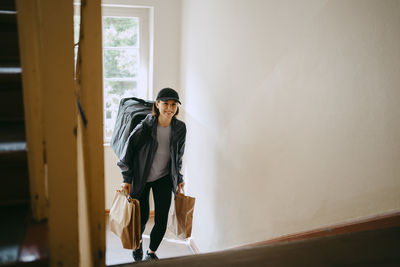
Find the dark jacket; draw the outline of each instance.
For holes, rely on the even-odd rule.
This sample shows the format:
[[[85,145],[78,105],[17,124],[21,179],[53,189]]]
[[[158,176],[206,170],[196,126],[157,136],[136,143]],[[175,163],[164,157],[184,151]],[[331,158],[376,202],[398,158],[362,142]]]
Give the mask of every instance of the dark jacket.
[[[130,135],[126,143],[119,162],[116,164],[120,167],[124,182],[131,184],[133,189],[130,193],[133,198],[139,198],[145,187],[150,170],[153,162],[154,156],[158,146],[157,137],[157,132],[158,118],[149,114],[141,123],[137,125]],[[181,173],[182,159],[185,147],[186,129],[185,123],[175,118],[173,118],[171,122],[171,131],[170,148],[171,154],[170,167],[170,171],[172,182],[172,191],[176,194],[177,185],[183,181],[183,177]]]

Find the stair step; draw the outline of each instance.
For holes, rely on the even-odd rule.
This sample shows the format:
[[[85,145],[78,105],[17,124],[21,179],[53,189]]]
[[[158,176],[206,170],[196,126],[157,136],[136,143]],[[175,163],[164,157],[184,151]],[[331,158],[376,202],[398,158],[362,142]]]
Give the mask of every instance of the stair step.
[[[19,55],[19,46],[17,26],[16,13],[10,12],[0,12],[0,37],[2,41],[0,43],[0,62],[5,63],[18,63],[20,58]]]
[[[42,222],[40,223],[31,223],[28,228],[25,238],[22,245],[20,253],[19,262],[24,263],[20,266],[33,266],[48,266],[48,226],[47,222]],[[26,264],[30,263],[30,265]]]
[[[19,63],[11,63],[13,62],[6,63],[0,62],[0,90],[2,90],[8,88],[22,88],[22,75],[21,77],[22,70],[19,66]]]
[[[0,143],[1,145],[5,145],[10,142],[24,142],[25,140],[25,128],[24,121],[21,120],[17,121],[0,121]]]
[[[16,9],[15,3],[14,0],[1,0],[0,3],[0,10],[5,11],[15,11]]]
[[[9,66],[5,67],[6,66],[0,67],[0,120],[24,120],[23,107],[22,83],[21,81],[21,68],[15,63],[8,63]]]
[[[0,121],[0,205],[4,205],[12,203],[22,203],[29,202],[30,197],[29,186],[29,174],[27,164],[26,146],[25,137],[25,130],[24,121]]]
[[[7,87],[9,88],[5,88],[1,90],[0,91],[0,120],[23,120],[24,118],[24,114],[23,97],[21,88],[17,89],[16,89],[11,86]]]
[[[7,64],[14,64],[19,63],[20,59],[19,54],[19,48],[18,37],[17,33],[13,32],[1,32],[0,35],[2,40],[0,44],[0,62],[1,60],[3,66]]]
[[[0,206],[2,206],[20,203],[29,203],[30,199],[29,180],[29,173],[27,164],[27,160],[26,151],[15,151],[17,152],[0,153]]]
[[[21,206],[16,206],[0,207],[0,213],[2,214],[2,218],[0,221],[0,265],[10,264],[18,261],[19,251],[20,245],[23,241],[25,235],[27,222],[28,219],[29,207],[28,205],[19,205]]]
[[[0,9],[0,31],[6,31],[4,30],[12,31],[16,31],[17,29],[17,12],[15,11],[1,11]]]
[[[0,207],[0,211],[4,218],[0,222],[0,236],[2,237],[0,240],[0,266],[23,266],[27,267],[32,266],[49,266],[48,255],[48,225],[46,221],[38,223],[32,221],[29,205],[15,205],[17,206]]]

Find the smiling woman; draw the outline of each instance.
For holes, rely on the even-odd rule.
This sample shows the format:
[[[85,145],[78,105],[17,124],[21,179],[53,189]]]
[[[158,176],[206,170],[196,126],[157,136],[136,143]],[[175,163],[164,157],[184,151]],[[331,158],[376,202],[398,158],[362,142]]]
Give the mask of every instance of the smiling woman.
[[[186,126],[184,122],[176,119],[178,108],[177,106],[180,102],[178,93],[174,90],[170,88],[163,88],[158,94],[155,102],[153,106],[153,114],[149,115],[132,131],[126,144],[125,149],[118,164],[121,169],[123,179],[122,188],[130,193],[131,197],[139,200],[140,206],[141,230],[142,235],[148,222],[150,209],[149,204],[149,196],[152,189],[155,206],[155,224],[151,232],[149,249],[144,260],[154,260],[158,259],[155,253],[159,246],[166,232],[172,192],[175,195],[184,185],[183,175],[181,173],[182,163],[182,159],[185,147],[186,135]],[[133,251],[133,258],[137,261],[141,261],[143,257],[143,249],[141,244],[139,249]]]

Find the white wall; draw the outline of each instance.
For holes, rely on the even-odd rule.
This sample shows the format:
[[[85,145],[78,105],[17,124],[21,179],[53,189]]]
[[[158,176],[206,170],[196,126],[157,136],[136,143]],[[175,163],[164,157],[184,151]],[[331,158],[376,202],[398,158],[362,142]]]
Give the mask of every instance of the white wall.
[[[201,252],[212,251],[250,242],[266,240],[282,235],[400,210],[400,30],[400,1],[352,0],[332,1],[310,0],[305,1],[225,0],[184,0],[182,6],[182,31],[181,82],[184,98],[188,136],[186,151],[186,175],[190,180],[190,193],[197,198],[194,217],[193,236]]]
[[[152,7],[154,8],[154,37],[153,60],[153,86],[152,93],[153,99],[161,88],[168,87],[176,88],[179,92],[180,70],[179,66],[180,62],[180,38],[181,0],[107,0],[102,3],[108,3]],[[106,209],[110,209],[115,190],[119,188],[122,181],[122,177],[119,168],[116,164],[118,159],[109,146],[105,146],[105,175],[106,197]]]
[[[122,182],[122,176],[119,168],[117,165],[118,159],[112,149],[109,145],[104,145],[104,157],[105,179],[105,209],[108,210],[111,208],[112,201],[115,193],[115,190],[119,189]]]

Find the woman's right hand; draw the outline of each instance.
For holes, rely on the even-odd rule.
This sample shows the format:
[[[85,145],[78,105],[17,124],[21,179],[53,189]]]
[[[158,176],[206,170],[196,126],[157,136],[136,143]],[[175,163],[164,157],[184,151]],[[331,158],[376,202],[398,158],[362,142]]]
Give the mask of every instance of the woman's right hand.
[[[131,191],[131,184],[127,183],[122,183],[121,186],[122,190],[124,190],[128,192],[129,194]]]

